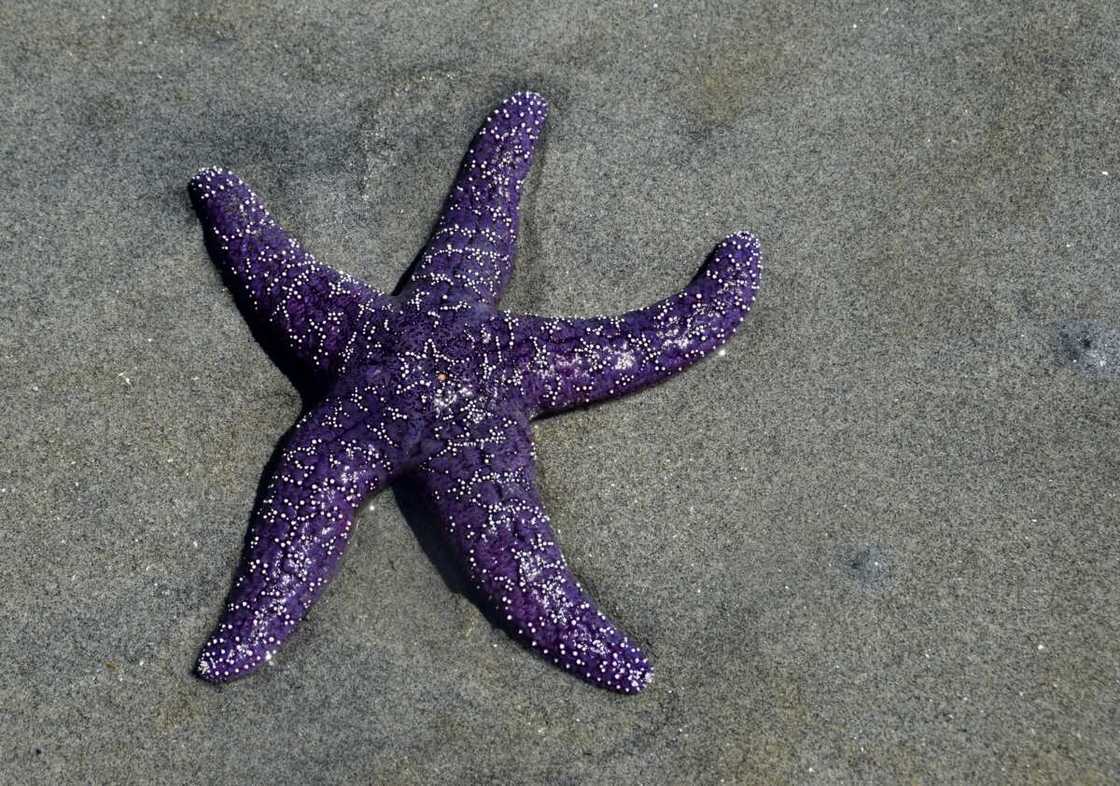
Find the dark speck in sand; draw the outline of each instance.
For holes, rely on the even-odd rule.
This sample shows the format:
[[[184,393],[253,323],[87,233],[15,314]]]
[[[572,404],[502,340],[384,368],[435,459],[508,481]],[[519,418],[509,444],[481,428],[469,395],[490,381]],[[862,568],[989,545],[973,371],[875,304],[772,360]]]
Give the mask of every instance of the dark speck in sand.
[[[1070,367],[1091,378],[1120,379],[1120,329],[1095,320],[1068,320],[1056,324],[1058,358],[1062,365]]]
[[[877,544],[850,544],[838,547],[836,561],[846,574],[856,581],[860,589],[881,590],[887,586],[891,574],[889,555]]]

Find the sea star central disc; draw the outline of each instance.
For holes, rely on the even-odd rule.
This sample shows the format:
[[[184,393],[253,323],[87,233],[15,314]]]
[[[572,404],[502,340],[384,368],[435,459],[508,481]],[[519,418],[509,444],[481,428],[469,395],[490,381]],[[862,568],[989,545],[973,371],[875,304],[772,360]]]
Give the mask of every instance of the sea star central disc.
[[[491,113],[471,144],[430,239],[396,296],[383,295],[351,276],[320,264],[283,230],[245,183],[225,169],[203,169],[189,185],[212,257],[222,269],[246,317],[292,370],[313,381],[320,395],[287,436],[252,514],[244,550],[222,619],[200,654],[196,672],[207,681],[224,682],[246,675],[273,657],[332,577],[348,542],[355,513],[364,499],[406,474],[425,492],[455,557],[481,603],[489,607],[513,637],[592,684],[629,694],[641,690],[653,675],[648,659],[586,595],[565,564],[536,487],[530,419],[625,394],[663,380],[695,362],[730,338],[755,299],[761,266],[758,242],[748,233],[733,234],[720,243],[686,289],[653,305],[614,317],[577,320],[502,313],[495,305],[512,272],[521,191],[547,111],[546,101],[534,93],[516,93]]]

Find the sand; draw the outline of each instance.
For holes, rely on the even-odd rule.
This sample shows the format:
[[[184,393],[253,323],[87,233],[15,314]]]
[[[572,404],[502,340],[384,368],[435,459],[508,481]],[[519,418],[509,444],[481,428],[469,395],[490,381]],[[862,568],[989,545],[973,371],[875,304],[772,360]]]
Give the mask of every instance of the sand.
[[[0,783],[432,783],[1103,782],[1120,780],[1120,439],[1120,54],[1117,4],[884,3],[591,3],[398,3],[22,3],[0,7],[0,266],[0,544]],[[262,466],[300,409],[300,397],[254,341],[204,250],[185,183],[204,164],[234,168],[320,259],[390,290],[423,242],[469,138],[489,108],[514,89],[537,89],[553,109],[524,205],[520,259],[505,307],[561,315],[614,314],[679,289],[723,234],[749,228],[763,240],[767,267],[758,307],[725,352],[655,390],[542,422],[537,430],[543,494],[577,576],[656,660],[656,681],[637,699],[598,692],[533,657],[491,626],[437,563],[426,524],[386,492],[364,508],[341,573],[271,669],[219,690],[189,673],[227,591]]]

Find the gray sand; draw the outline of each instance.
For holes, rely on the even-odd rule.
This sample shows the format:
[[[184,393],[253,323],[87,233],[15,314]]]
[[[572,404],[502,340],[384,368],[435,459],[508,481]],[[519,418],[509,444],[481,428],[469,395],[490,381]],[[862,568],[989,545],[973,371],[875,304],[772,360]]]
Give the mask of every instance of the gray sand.
[[[0,264],[0,451],[0,782],[359,782],[390,783],[1104,782],[1120,779],[1120,432],[1120,14],[1116,3],[1030,4],[924,3],[920,14],[889,4],[652,3],[541,2],[513,17],[498,3],[193,4],[36,2],[0,6]],[[575,572],[657,661],[656,682],[638,699],[598,692],[532,657],[491,626],[433,563],[390,492],[365,507],[340,577],[267,672],[219,691],[188,674],[228,587],[262,465],[300,408],[296,392],[255,343],[206,254],[184,187],[198,166],[221,163],[247,178],[319,258],[390,289],[422,243],[469,137],[493,103],[520,87],[542,91],[554,108],[525,203],[523,245],[507,308],[570,315],[619,312],[681,287],[722,234],[748,228],[762,238],[768,263],[758,308],[724,355],[639,396],[542,422],[537,432],[544,494]]]

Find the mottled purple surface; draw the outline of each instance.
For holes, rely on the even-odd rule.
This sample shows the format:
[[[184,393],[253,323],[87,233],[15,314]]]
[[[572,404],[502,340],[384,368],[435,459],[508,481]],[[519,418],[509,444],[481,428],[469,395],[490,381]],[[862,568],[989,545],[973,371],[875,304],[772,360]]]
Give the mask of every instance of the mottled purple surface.
[[[564,561],[536,487],[530,420],[537,416],[613,397],[665,380],[728,340],[749,310],[759,284],[760,254],[757,239],[744,232],[724,239],[684,291],[643,309],[605,318],[563,319],[503,313],[495,305],[511,275],[518,230],[518,202],[548,108],[538,94],[518,92],[494,111],[474,138],[427,246],[394,298],[319,263],[277,224],[247,185],[223,168],[202,170],[189,186],[210,247],[253,326],[320,395],[287,436],[251,518],[247,541],[223,617],[200,655],[196,671],[208,681],[223,682],[248,674],[274,655],[334,574],[350,537],[354,515],[364,499],[406,473],[419,483],[439,517],[437,522],[477,596],[514,636],[549,660],[593,684],[629,694],[643,689],[653,674],[648,658],[584,593]]]

